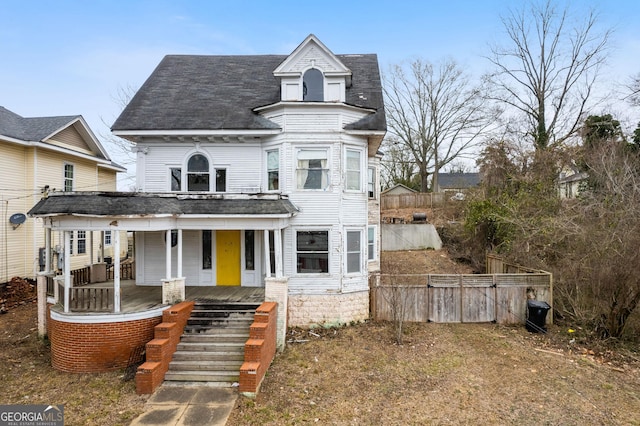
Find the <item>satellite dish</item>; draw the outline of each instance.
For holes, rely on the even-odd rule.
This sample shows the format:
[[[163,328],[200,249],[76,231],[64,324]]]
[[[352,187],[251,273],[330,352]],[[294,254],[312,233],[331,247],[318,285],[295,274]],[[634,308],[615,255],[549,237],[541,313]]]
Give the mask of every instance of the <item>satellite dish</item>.
[[[11,215],[9,219],[9,221],[13,226],[14,230],[15,229],[26,221],[26,215],[22,213],[16,213],[12,215]]]

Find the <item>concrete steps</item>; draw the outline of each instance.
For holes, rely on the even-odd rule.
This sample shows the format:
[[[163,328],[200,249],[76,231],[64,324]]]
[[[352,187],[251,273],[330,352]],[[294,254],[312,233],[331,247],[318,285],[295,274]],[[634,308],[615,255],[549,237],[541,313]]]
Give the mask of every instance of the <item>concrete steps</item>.
[[[197,301],[191,314],[165,377],[165,381],[205,382],[213,386],[229,386],[233,383],[239,381],[239,371],[244,359],[244,346],[249,336],[249,327],[253,322],[255,311],[259,304],[234,303],[226,303],[207,301]]]

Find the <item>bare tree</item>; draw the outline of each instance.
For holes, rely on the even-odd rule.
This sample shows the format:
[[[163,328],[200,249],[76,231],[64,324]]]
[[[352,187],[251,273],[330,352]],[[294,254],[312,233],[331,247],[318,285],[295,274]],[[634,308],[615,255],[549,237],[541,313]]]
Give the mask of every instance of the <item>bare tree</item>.
[[[480,136],[493,124],[498,112],[487,108],[479,88],[472,85],[469,77],[454,60],[446,60],[435,66],[429,62],[418,59],[407,65],[395,65],[384,77],[385,104],[389,129],[394,141],[411,153],[420,177],[420,188],[423,193],[429,190],[429,177],[433,175],[432,188],[437,187],[437,172],[451,162],[461,158],[479,143]]]
[[[486,77],[495,89],[490,92],[490,98],[508,106],[526,119],[522,134],[533,139],[533,144],[537,151],[555,145],[560,144],[575,133],[583,119],[589,101],[593,96],[593,91],[600,67],[604,63],[610,31],[597,32],[597,15],[592,10],[580,24],[572,25],[568,8],[558,10],[552,0],[541,3],[531,3],[518,10],[514,10],[502,20],[509,42],[508,46],[492,46],[488,58],[497,70]]]
[[[640,73],[632,77],[627,87],[629,94],[627,98],[631,104],[636,106],[640,106]]]
[[[382,187],[386,189],[398,184],[402,184],[408,187],[416,189],[414,186],[418,172],[412,155],[405,145],[398,142],[397,138],[388,136],[383,143],[384,156],[381,162],[381,173]]]
[[[565,214],[564,226],[560,231],[570,236],[571,251],[568,255],[557,287],[566,305],[564,311],[573,318],[582,319],[593,325],[595,331],[602,337],[621,337],[627,325],[627,321],[640,304],[640,218],[640,158],[626,143],[617,141],[604,141],[587,149],[584,160],[589,172],[589,188],[580,193],[579,202],[572,204]]]
[[[128,169],[127,173],[124,177],[126,186],[130,188],[135,188],[135,170],[132,174],[130,170],[135,168],[136,160],[136,156],[132,151],[133,143],[125,139],[116,136],[111,133],[99,133],[105,144],[111,147],[115,150],[117,162]],[[130,86],[124,88],[120,87],[113,99],[115,103],[119,106],[121,111],[125,108],[131,99],[136,94],[136,89]],[[102,118],[101,119],[104,125],[110,128],[112,123]]]

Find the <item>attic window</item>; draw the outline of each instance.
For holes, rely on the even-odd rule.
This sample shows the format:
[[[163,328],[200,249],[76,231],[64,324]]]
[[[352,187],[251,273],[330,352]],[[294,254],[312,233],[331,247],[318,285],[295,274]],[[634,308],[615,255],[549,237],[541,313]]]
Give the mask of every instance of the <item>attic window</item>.
[[[304,73],[303,80],[303,101],[311,101],[309,102],[317,101],[324,102],[324,83],[323,76],[322,72],[317,69],[310,69]]]

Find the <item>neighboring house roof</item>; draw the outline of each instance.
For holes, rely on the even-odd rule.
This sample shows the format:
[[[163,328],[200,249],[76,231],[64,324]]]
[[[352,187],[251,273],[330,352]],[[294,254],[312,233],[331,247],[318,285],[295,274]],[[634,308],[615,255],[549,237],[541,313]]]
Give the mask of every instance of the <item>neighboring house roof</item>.
[[[579,172],[566,176],[564,176],[559,179],[559,184],[563,184],[575,182],[579,182],[588,179],[589,176],[587,172]]]
[[[12,141],[16,143],[34,144],[45,144],[40,146],[57,149],[49,142],[59,133],[67,128],[74,127],[82,137],[97,159],[104,160],[101,165],[122,172],[127,169],[110,160],[106,151],[95,136],[81,115],[41,117],[23,117],[5,108],[0,105],[0,138]],[[67,148],[71,151],[76,151],[72,148]]]
[[[438,184],[439,190],[454,189],[465,189],[477,186],[479,185],[481,180],[479,173],[438,173]]]
[[[34,117],[30,118],[26,118],[12,112],[0,105],[0,135],[25,141],[41,141],[64,127],[80,117],[79,115],[73,116]]]
[[[219,195],[131,193],[123,192],[59,192],[52,193],[46,198],[41,199],[27,214],[34,216],[69,215],[109,216],[125,216],[184,215],[278,215],[293,216],[298,210],[288,199],[275,196],[267,197],[246,197],[231,199],[223,198]]]
[[[112,126],[112,131],[157,130],[278,130],[279,125],[259,115],[254,109],[281,102],[280,79],[274,76],[274,70],[290,55],[201,56],[197,55],[169,55],[164,58],[132,99]],[[346,88],[346,104],[369,109],[376,112],[344,127],[348,130],[386,130],[381,81],[376,54],[334,55],[352,71],[351,85]]]
[[[415,193],[419,192],[415,190],[402,184],[397,184],[381,192],[382,195],[393,195],[405,193]]]

